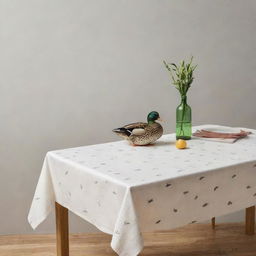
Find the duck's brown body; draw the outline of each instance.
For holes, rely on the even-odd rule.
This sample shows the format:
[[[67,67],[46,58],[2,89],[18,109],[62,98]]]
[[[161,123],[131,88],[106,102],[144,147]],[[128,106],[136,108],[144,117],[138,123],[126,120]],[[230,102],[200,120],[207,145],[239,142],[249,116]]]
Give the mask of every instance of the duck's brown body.
[[[153,143],[162,136],[163,132],[163,128],[162,127],[159,123],[155,122],[149,123],[137,122],[139,123],[135,123],[129,124],[117,129],[112,130],[117,134],[130,142],[135,145],[141,146],[151,144]]]

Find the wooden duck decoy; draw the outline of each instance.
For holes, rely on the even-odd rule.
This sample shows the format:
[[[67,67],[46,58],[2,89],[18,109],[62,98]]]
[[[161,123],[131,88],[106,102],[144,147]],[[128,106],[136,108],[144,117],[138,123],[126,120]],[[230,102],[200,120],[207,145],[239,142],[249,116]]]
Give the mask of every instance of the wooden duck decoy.
[[[151,144],[153,143],[162,136],[163,132],[163,127],[157,122],[155,121],[157,120],[161,121],[160,117],[158,112],[154,111],[153,111],[148,114],[147,119],[147,123],[140,122],[134,123],[129,124],[119,128],[113,129],[113,132],[120,136],[121,137],[129,141],[131,144],[141,146]]]

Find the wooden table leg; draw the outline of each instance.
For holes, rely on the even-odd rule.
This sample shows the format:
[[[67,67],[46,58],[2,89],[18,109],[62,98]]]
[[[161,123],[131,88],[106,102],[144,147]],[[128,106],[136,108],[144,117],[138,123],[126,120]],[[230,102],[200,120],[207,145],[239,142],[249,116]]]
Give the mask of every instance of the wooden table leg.
[[[214,216],[211,220],[212,224],[212,229],[215,229],[215,218]]]
[[[56,223],[56,234],[57,252],[57,256],[69,256],[69,237],[68,218],[68,209],[55,202]]]
[[[247,235],[254,235],[255,223],[255,206],[251,206],[253,207],[246,208],[246,229],[245,231]]]

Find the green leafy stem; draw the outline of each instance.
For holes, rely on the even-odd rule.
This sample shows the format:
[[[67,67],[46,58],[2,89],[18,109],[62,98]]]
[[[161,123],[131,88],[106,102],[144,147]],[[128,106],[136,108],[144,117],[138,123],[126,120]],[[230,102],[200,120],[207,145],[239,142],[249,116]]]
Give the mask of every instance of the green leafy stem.
[[[189,63],[185,63],[184,59],[179,65],[177,65],[174,63],[168,63],[165,61],[163,61],[164,64],[168,71],[169,71],[173,84],[176,88],[180,92],[181,96],[186,96],[187,92],[191,85],[194,79],[193,74],[194,70],[196,69],[197,65],[192,65],[193,59],[193,57],[192,56]]]

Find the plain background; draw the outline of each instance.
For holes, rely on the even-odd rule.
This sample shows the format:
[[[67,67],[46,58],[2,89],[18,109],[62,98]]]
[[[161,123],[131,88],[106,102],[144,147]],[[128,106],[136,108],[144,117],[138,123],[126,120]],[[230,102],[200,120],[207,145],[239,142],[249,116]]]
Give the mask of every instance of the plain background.
[[[219,124],[244,127],[256,128],[256,105],[255,101],[256,75],[256,0],[80,0],[0,0],[0,141],[0,234],[32,233],[26,219],[45,154],[50,150],[111,141],[119,139],[110,131],[115,127],[134,121],[144,121],[150,110],[158,110],[165,121],[165,133],[173,132],[175,128],[175,109],[179,102],[178,92],[170,84],[169,76],[162,63],[163,59],[176,62],[193,55],[198,66],[195,75],[195,80],[189,92],[188,98],[193,110],[193,124]],[[71,230],[85,232],[96,231],[94,227],[72,215],[71,220]],[[55,232],[53,214],[36,232]],[[244,212],[219,218],[218,221],[242,221]]]

